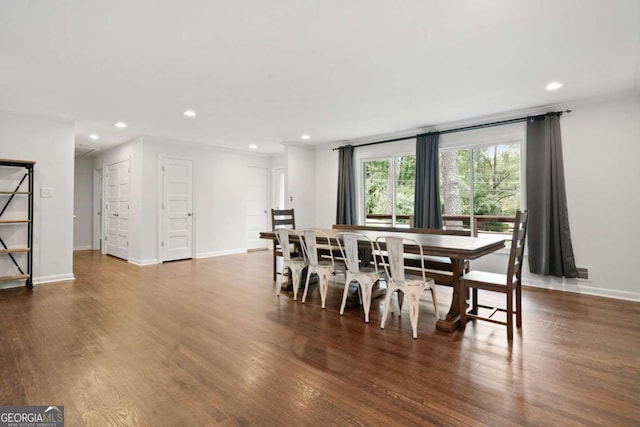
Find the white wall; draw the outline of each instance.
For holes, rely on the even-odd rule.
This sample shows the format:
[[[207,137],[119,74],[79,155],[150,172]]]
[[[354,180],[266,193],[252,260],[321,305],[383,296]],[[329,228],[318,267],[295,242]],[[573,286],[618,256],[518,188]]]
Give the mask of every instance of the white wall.
[[[315,226],[322,228],[330,228],[336,221],[337,197],[338,167],[338,161],[339,155],[338,151],[331,150],[338,145],[335,144],[316,147],[315,154],[315,203],[316,209],[315,222]]]
[[[195,257],[199,258],[234,253],[245,252],[247,247],[246,200],[246,177],[249,166],[270,168],[270,158],[264,155],[251,154],[187,144],[183,142],[144,137],[144,169],[143,177],[144,181],[142,239],[142,264],[159,261],[158,230],[160,201],[159,187],[160,181],[159,170],[161,156],[175,156],[193,159],[193,169]]]
[[[75,157],[74,182],[74,223],[73,244],[74,250],[87,249],[92,249],[93,209],[91,202],[93,195],[93,159],[89,157]]]
[[[286,172],[286,183],[287,207],[295,209],[296,227],[300,229],[317,226],[315,220],[316,208],[315,210],[316,190],[315,186],[316,156],[315,149],[290,145],[285,146],[285,153],[287,161]],[[334,168],[336,172],[338,168]]]
[[[636,164],[640,158],[640,96],[634,96],[615,100],[569,105],[574,112],[561,118],[565,172],[570,220],[574,251],[578,266],[589,266],[591,275],[590,281],[567,280],[529,274],[525,274],[524,283],[534,286],[627,299],[640,300],[640,281],[634,278],[633,266],[637,261],[637,244],[640,240],[640,229],[635,224],[635,218],[640,210],[640,200],[636,187],[640,179],[640,167]],[[317,204],[316,217],[325,225],[329,223],[329,210],[335,211],[335,188],[318,182],[316,200],[326,200],[324,205]],[[473,268],[501,272],[506,269],[507,253],[497,253],[472,261]],[[320,147],[316,155],[316,170],[337,170],[337,156],[328,155],[329,147]]]
[[[35,161],[34,198],[34,224],[33,271],[34,283],[40,283],[73,279],[73,241],[74,149],[74,125],[72,121],[10,113],[0,111],[0,157],[4,158]],[[40,198],[41,187],[53,188],[54,195],[50,198]],[[24,282],[0,282],[0,287],[23,286]]]

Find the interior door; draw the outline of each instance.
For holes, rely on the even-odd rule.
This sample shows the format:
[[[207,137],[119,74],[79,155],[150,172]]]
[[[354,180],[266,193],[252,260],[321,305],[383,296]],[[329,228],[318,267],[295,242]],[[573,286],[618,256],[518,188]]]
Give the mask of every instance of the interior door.
[[[268,230],[268,225],[267,212],[268,208],[267,201],[267,191],[268,193],[267,181],[268,173],[267,168],[255,167],[248,167],[247,178],[247,249],[267,249],[267,243],[265,239],[260,239],[259,234],[262,231]]]
[[[164,157],[162,162],[163,190],[163,199],[162,206],[163,216],[161,249],[162,261],[169,261],[193,258],[193,229],[192,160],[176,158]]]
[[[129,159],[120,162],[108,165],[107,174],[107,203],[105,207],[106,213],[106,250],[107,254],[123,259],[128,260],[129,213],[130,181],[130,174]]]

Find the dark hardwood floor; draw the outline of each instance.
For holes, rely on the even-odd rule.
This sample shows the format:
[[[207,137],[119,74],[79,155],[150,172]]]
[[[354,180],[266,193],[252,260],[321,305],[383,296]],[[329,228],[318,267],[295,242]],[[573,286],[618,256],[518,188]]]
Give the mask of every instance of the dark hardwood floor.
[[[140,267],[91,251],[80,251],[74,256],[76,281],[38,285],[31,291],[21,288],[0,291],[0,405],[65,405],[66,426],[206,426],[431,425],[476,426],[530,425],[535,426],[636,426],[640,424],[640,303],[526,288],[523,297],[523,329],[517,330],[510,346],[504,326],[470,322],[465,331],[448,334],[437,331],[428,292],[421,307],[417,340],[412,340],[408,312],[389,317],[385,330],[379,328],[382,299],[373,301],[370,324],[364,324],[361,308],[348,308],[342,317],[338,314],[341,290],[338,284],[331,285],[326,310],[322,310],[315,285],[306,304],[293,301],[291,292],[285,291],[276,298],[271,277],[271,252],[261,252]],[[450,289],[437,287],[442,314],[450,302]]]

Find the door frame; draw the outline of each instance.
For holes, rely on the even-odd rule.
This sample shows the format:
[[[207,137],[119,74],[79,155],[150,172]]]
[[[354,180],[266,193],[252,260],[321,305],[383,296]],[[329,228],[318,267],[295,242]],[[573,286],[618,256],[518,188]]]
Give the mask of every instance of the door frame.
[[[196,243],[195,239],[197,223],[195,214],[196,210],[196,200],[194,196],[195,182],[195,163],[192,157],[167,154],[158,154],[157,178],[158,187],[157,198],[157,219],[158,223],[157,236],[157,249],[159,264],[164,262],[163,256],[162,243],[165,236],[165,231],[163,226],[164,214],[165,212],[162,206],[164,199],[164,189],[163,168],[165,159],[173,159],[190,161],[192,166],[191,199],[192,205],[191,209],[193,213],[192,217],[191,242],[191,258],[196,259]]]
[[[92,235],[92,248],[95,250],[100,250],[103,254],[103,235],[104,225],[102,220],[104,208],[104,169],[102,167],[94,169],[93,194],[93,217],[92,226],[93,230]]]

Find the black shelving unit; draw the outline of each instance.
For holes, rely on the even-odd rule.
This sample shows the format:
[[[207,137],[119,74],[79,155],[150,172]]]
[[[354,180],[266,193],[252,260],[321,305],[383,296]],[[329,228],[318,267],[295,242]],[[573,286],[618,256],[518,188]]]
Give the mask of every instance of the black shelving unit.
[[[15,185],[10,184],[8,188],[0,188],[0,256],[9,256],[17,274],[0,276],[0,282],[25,280],[25,284],[29,289],[33,289],[33,247],[34,175],[34,161],[0,159],[0,179],[6,173],[10,178],[17,177]],[[2,236],[7,227],[22,227],[27,226],[27,240],[24,246],[7,245]],[[17,197],[28,197],[28,206],[23,218],[3,219],[3,217]],[[26,255],[26,269],[17,258]],[[17,168],[22,169],[9,174],[10,168]]]

